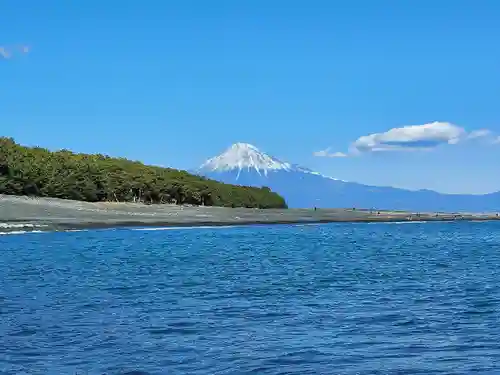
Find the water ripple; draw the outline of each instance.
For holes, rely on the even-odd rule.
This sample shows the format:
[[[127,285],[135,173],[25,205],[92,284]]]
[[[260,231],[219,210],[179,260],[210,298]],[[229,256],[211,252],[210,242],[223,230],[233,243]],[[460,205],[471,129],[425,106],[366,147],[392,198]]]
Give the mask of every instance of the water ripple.
[[[224,374],[500,374],[500,252],[499,223],[470,223],[460,222],[405,225],[334,224],[307,226],[272,226],[178,230],[128,230],[46,233],[42,235],[0,236],[0,374],[94,374],[99,375]]]

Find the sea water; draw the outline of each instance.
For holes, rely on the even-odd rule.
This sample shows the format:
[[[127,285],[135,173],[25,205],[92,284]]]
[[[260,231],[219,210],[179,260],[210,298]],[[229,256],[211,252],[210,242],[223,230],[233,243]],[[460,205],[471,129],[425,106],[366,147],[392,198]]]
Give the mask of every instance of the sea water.
[[[0,236],[0,374],[443,374],[500,374],[500,223],[456,223],[290,225],[158,230],[127,229]]]

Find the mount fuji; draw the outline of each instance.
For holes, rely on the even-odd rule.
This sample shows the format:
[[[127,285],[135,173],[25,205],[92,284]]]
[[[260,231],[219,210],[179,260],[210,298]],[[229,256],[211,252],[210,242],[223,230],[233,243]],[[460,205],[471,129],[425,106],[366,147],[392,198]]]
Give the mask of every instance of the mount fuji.
[[[282,161],[262,152],[255,146],[245,143],[236,143],[220,155],[209,159],[193,173],[226,183],[260,187],[265,186],[278,193],[286,199],[289,207],[298,208],[347,208],[352,207],[394,210],[427,211],[444,211],[449,212],[464,211],[475,212],[496,211],[500,210],[500,192],[482,195],[444,194],[429,190],[421,190],[415,191],[390,187],[383,187],[371,186],[336,179],[297,165]]]

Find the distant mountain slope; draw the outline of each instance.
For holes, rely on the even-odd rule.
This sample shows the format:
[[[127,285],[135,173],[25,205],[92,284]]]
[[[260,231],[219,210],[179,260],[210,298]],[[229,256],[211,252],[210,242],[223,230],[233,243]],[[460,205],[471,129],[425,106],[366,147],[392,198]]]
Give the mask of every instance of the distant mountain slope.
[[[209,159],[198,168],[195,173],[226,183],[255,186],[267,186],[284,197],[290,207],[356,207],[401,210],[424,211],[469,211],[473,212],[494,211],[500,211],[500,193],[496,193],[481,195],[462,195],[442,194],[429,190],[414,191],[389,187],[377,187],[339,180],[329,177],[299,166],[282,161],[264,153],[254,146],[243,143],[236,143],[220,155]]]

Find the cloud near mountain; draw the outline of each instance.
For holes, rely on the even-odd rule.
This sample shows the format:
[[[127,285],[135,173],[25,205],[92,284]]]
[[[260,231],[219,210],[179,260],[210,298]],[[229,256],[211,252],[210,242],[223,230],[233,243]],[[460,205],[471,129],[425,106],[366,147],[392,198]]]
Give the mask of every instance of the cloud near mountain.
[[[327,148],[327,149],[319,151],[313,153],[314,156],[321,157],[331,157],[333,158],[338,157],[342,158],[343,157],[347,157],[348,155],[342,152],[331,152],[331,148]]]
[[[482,129],[468,132],[463,128],[447,122],[434,122],[421,125],[409,125],[391,129],[382,133],[374,133],[360,137],[349,146],[349,155],[356,155],[365,153],[395,151],[415,151],[428,150],[444,144],[453,145],[469,139],[488,138],[492,138],[492,133],[487,129]],[[323,157],[344,157],[348,155],[341,152],[331,152],[329,148],[325,150],[314,152],[314,156]]]

